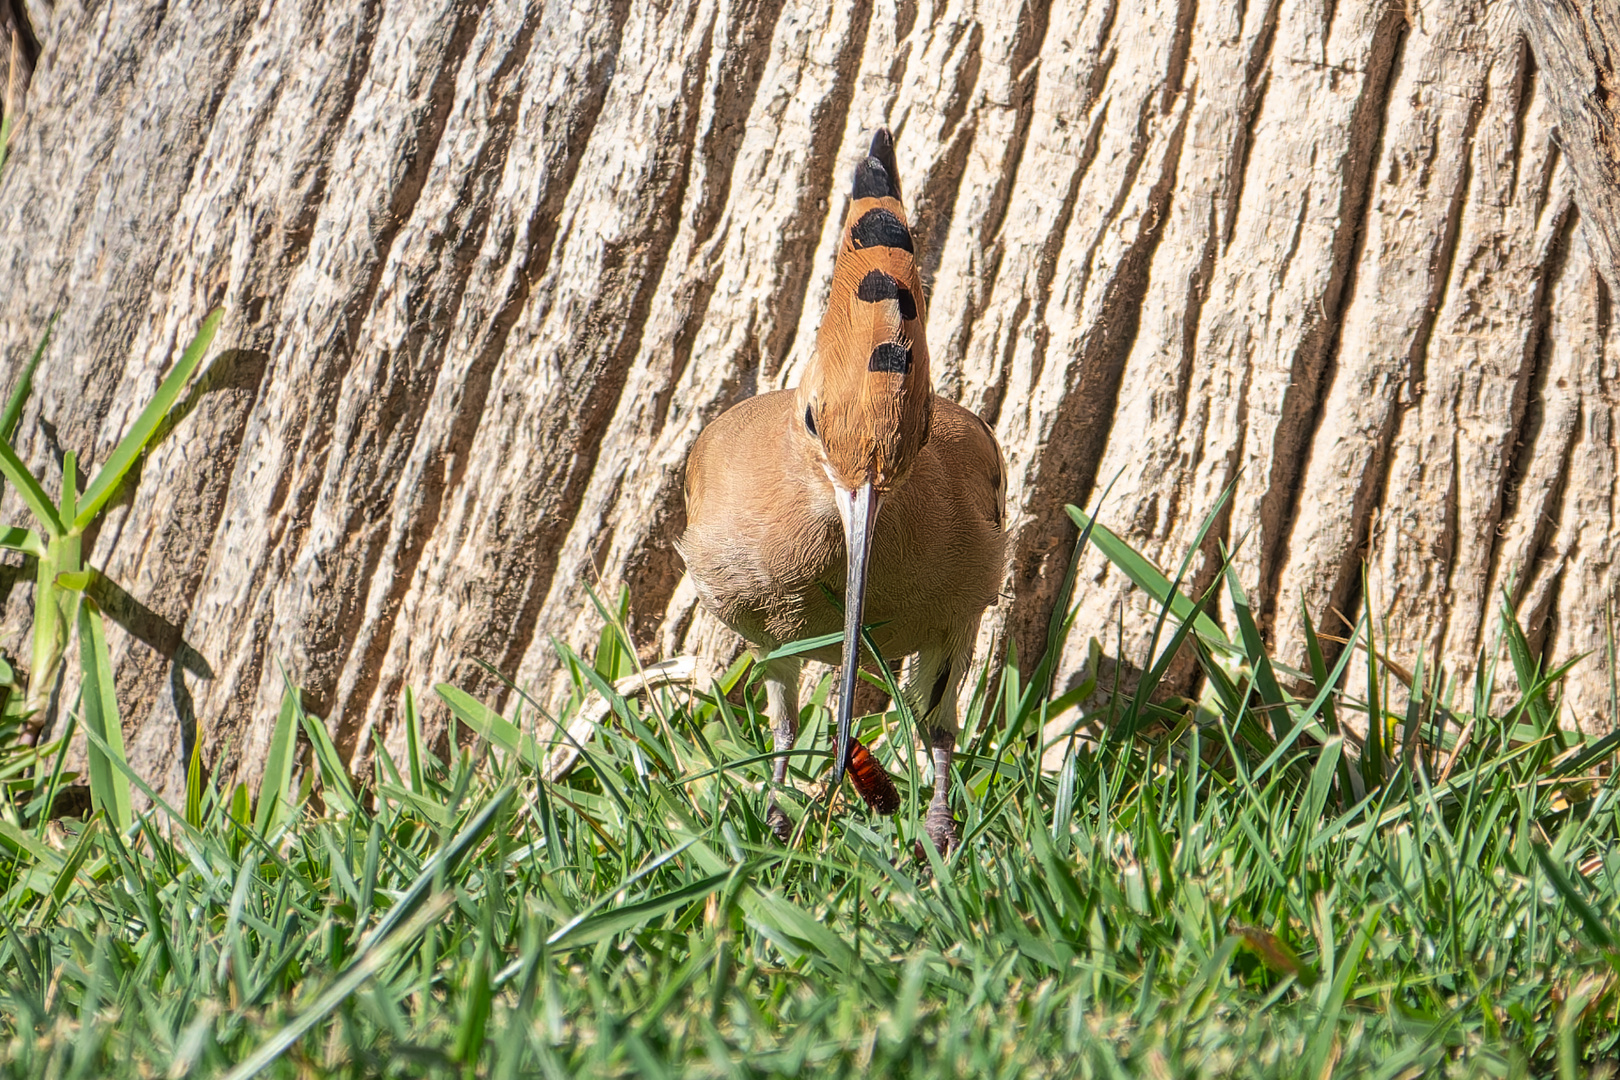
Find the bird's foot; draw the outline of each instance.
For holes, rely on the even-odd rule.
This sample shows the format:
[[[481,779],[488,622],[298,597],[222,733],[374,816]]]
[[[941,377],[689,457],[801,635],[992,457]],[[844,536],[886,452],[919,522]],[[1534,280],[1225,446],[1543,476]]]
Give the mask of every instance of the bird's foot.
[[[773,799],[767,810],[766,821],[771,830],[781,843],[786,844],[790,842],[794,828],[794,823]]]
[[[940,802],[930,804],[926,817],[925,824],[928,835],[942,856],[948,856],[960,842],[960,835],[948,804]]]

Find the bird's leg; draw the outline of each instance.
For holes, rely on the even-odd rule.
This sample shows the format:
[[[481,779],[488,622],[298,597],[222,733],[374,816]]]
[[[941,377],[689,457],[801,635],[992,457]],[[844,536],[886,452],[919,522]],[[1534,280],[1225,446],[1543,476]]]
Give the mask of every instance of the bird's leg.
[[[791,750],[797,738],[799,725],[798,689],[803,660],[797,657],[783,657],[761,663],[766,696],[766,712],[772,728],[775,750],[780,756],[773,761],[773,788],[769,797],[766,820],[775,835],[784,843],[790,840],[794,823],[779,805],[775,788],[786,783],[788,763],[787,752]]]
[[[923,651],[917,656],[907,688],[907,695],[919,724],[919,734],[930,755],[934,770],[934,791],[926,816],[925,825],[931,839],[941,854],[947,854],[959,843],[960,837],[949,803],[952,764],[958,725],[957,704],[959,690],[970,665],[976,627],[970,627],[943,648]]]
[[[925,823],[930,838],[942,855],[948,855],[960,842],[960,834],[949,806],[949,792],[956,730],[954,724],[949,731],[931,730],[926,734],[929,740],[934,771],[934,793],[927,812]]]

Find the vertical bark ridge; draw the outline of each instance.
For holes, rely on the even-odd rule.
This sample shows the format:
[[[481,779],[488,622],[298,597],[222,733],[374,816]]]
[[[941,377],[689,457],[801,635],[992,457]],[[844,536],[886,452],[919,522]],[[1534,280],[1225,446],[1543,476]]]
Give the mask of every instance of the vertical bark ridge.
[[[1232,150],[1233,163],[1228,169],[1220,238],[1222,249],[1230,247],[1238,213],[1243,203],[1243,184],[1249,169],[1249,159],[1254,143],[1255,125],[1261,114],[1270,84],[1270,65],[1272,46],[1276,36],[1281,0],[1270,0],[1263,16],[1245,65],[1242,95],[1242,121],[1235,131]]]
[[[707,249],[724,219],[741,146],[763,77],[768,54],[753,43],[768,32],[780,16],[783,0],[763,0],[742,7],[733,25],[725,28],[719,64],[727,76],[711,88],[712,112],[702,143],[703,183],[700,199],[689,215],[692,251],[713,256]],[[705,321],[714,291],[716,270],[708,268],[686,286],[690,291],[688,314],[676,334],[670,352],[668,376],[656,393],[650,436],[656,440],[662,431],[677,387],[688,370],[698,330]]]
[[[387,444],[406,447],[414,440],[419,411],[410,400],[412,387],[433,374],[412,372],[408,361],[403,371],[384,361],[364,389],[366,404],[352,420],[339,416],[336,399],[324,415],[318,413],[313,429],[327,444],[311,447],[319,486],[310,492],[303,516],[314,514],[314,501],[327,499],[336,491],[341,524],[335,545],[317,542],[319,554],[300,552],[299,561],[318,581],[329,573],[328,600],[308,613],[302,633],[305,662],[300,674],[308,708],[323,716],[330,712],[347,652],[362,628],[367,587],[385,553],[379,532],[396,475]],[[344,367],[333,376],[340,383],[349,383],[384,276],[392,261],[394,246],[412,220],[437,157],[455,99],[454,89],[488,1],[457,7],[457,16],[426,97],[431,104],[407,152],[404,169],[388,203],[382,229],[375,238],[376,256],[361,290],[345,307]],[[330,452],[333,441],[343,448],[334,476]],[[487,147],[492,156],[502,153],[499,139]],[[339,726],[338,735],[346,745],[353,735]],[[446,275],[453,296],[455,274]]]
[[[61,326],[56,335],[62,346],[51,359],[70,356],[82,375],[77,394],[84,399],[82,409],[53,408],[56,447],[76,450],[85,475],[94,475],[95,465],[115,446],[122,429],[107,423],[134,417],[138,398],[125,396],[134,382],[135,394],[151,393],[162,372],[127,370],[125,360],[139,339],[141,323],[129,310],[164,270],[156,250],[139,242],[142,233],[164,231],[193,179],[209,127],[239,57],[242,30],[252,12],[244,9],[216,12],[211,20],[182,29],[166,23],[166,4],[124,24],[133,38],[146,42],[142,48],[122,40],[113,45],[101,78],[108,96],[128,102],[128,113],[115,111],[79,136],[100,144],[93,153],[138,155],[152,170],[150,175],[112,174],[84,179],[96,186],[96,196],[75,210],[83,216],[79,228],[100,228],[112,233],[120,255],[97,268],[94,292],[74,296],[60,278],[41,300],[51,308],[70,303],[78,318]],[[44,396],[38,393],[18,431],[21,455],[28,460]],[[217,51],[200,64],[187,54],[185,38],[194,32],[217,36]],[[185,85],[166,92],[174,111],[134,96],[140,88],[167,85],[185,71]],[[154,127],[163,134],[161,151],[147,132]],[[14,169],[24,145],[13,149],[8,169]],[[161,358],[141,357],[154,366]],[[110,17],[105,29],[118,25]]]
[[[1362,568],[1369,559],[1371,537],[1379,507],[1385,505],[1396,440],[1404,416],[1426,393],[1428,354],[1436,322],[1445,307],[1452,284],[1466,195],[1472,182],[1475,137],[1486,101],[1485,93],[1470,102],[1460,137],[1461,163],[1451,189],[1429,265],[1430,275],[1428,294],[1418,316],[1404,365],[1404,380],[1398,371],[1393,382],[1386,387],[1391,396],[1379,436],[1366,462],[1365,472],[1348,521],[1353,535],[1344,553],[1327,609],[1349,613],[1361,607]],[[1424,617],[1433,624],[1426,653],[1433,656],[1435,643],[1444,640],[1453,595],[1449,590],[1433,595],[1433,604]],[[1453,495],[1441,500],[1442,519],[1454,521],[1457,511]],[[1448,578],[1456,562],[1454,552],[1443,556],[1441,573]],[[1431,167],[1440,144],[1437,139],[1424,169]],[[1442,526],[1442,544],[1447,530]]]
[[[807,146],[799,149],[807,158],[801,195],[779,253],[780,275],[777,290],[780,299],[771,326],[761,344],[761,376],[774,379],[794,345],[814,272],[813,257],[823,218],[817,207],[836,198],[832,193],[842,187],[833,183],[839,136],[846,128],[855,88],[854,76],[863,55],[872,13],[871,0],[860,0],[848,11],[849,33],[833,64],[832,92],[810,112]]]
[[[965,57],[956,64],[941,124],[942,139],[955,150],[941,155],[913,190],[911,210],[918,222],[913,230],[920,243],[919,271],[925,282],[931,280],[938,269],[953,218],[958,189],[975,129],[971,120],[964,124],[971,96],[979,89],[978,78],[982,63],[983,25],[976,23],[963,32]],[[904,136],[902,129],[895,132],[898,139]]]
[[[1046,219],[1055,193],[1085,174],[1086,162],[1074,169],[1065,158],[1067,126],[1086,115],[1096,97],[1096,60],[1064,38],[1054,42],[1049,35],[1054,16],[1050,6],[1020,7],[1012,33],[997,25],[991,32],[992,45],[1006,34],[1011,45],[990,55],[990,66],[981,70],[979,104],[940,156],[947,164],[948,192],[926,188],[913,216],[927,228],[935,206],[949,202],[954,209],[941,228],[931,229],[928,284],[950,302],[930,306],[939,387],[973,405],[986,417],[997,417],[1019,329],[1033,304],[1028,283],[1043,245],[1032,233],[1052,234]],[[1075,36],[1088,29],[1092,5],[1083,1],[1059,9],[1057,24],[1076,26]],[[980,316],[1008,304],[994,295],[1003,280],[1017,290],[1011,322]],[[979,350],[1004,358],[982,382],[971,374]],[[1108,41],[1113,8],[1109,5],[1092,37],[1101,51]],[[1036,115],[1050,121],[1057,130],[1031,133]],[[1026,169],[1036,174],[1035,183],[1020,182]],[[1083,94],[1076,92],[1082,79],[1091,89]],[[982,333],[990,339],[982,346],[974,338]]]
[[[1271,465],[1259,509],[1259,589],[1255,614],[1263,630],[1269,632],[1274,617],[1296,517],[1301,474],[1306,470],[1306,452],[1321,429],[1324,386],[1333,380],[1344,305],[1354,291],[1356,268],[1363,254],[1365,212],[1384,135],[1390,79],[1399,60],[1408,29],[1404,13],[1389,5],[1382,10],[1373,34],[1364,86],[1350,119],[1349,140],[1343,163],[1337,228],[1331,245],[1332,269],[1317,303],[1319,313],[1292,358],[1288,389],[1284,395],[1270,453]]]
[[[1549,522],[1542,519],[1538,497],[1534,513],[1524,514],[1520,503],[1535,460],[1548,376],[1549,327],[1552,323],[1556,284],[1564,268],[1578,216],[1571,200],[1555,218],[1536,268],[1531,308],[1533,315],[1524,344],[1523,358],[1514,388],[1510,425],[1503,445],[1508,466],[1501,475],[1498,522],[1507,523],[1529,516],[1528,536],[1509,557],[1501,526],[1493,530],[1487,561],[1487,580],[1496,584],[1497,595],[1484,598],[1487,608],[1505,599],[1516,607],[1523,598],[1524,574],[1515,572],[1532,568],[1544,545]],[[1476,650],[1486,644],[1482,637],[1488,621],[1483,619],[1475,640]]]
[[[1423,393],[1427,382],[1428,351],[1439,312],[1450,305],[1454,276],[1460,280],[1468,268],[1455,266],[1461,240],[1462,218],[1468,204],[1469,189],[1474,179],[1476,154],[1488,154],[1489,150],[1476,145],[1476,134],[1489,102],[1490,88],[1487,80],[1486,92],[1474,104],[1465,138],[1470,153],[1447,216],[1447,231],[1442,246],[1446,274],[1441,293],[1435,297],[1423,325],[1423,353],[1413,365],[1413,398]],[[1447,588],[1445,595],[1436,600],[1437,615],[1433,616],[1438,628],[1430,653],[1443,657],[1458,607],[1476,608],[1488,603],[1477,598],[1463,581],[1464,541],[1460,520],[1463,494],[1460,478],[1454,466],[1451,487],[1445,502],[1447,524],[1440,535],[1441,568]],[[1499,497],[1485,515],[1493,530],[1501,514]],[[1461,456],[1453,449],[1453,462]],[[1488,168],[1491,160],[1486,156],[1484,163]]]
[[[1552,74],[1547,83],[1558,112],[1562,139],[1566,146],[1575,183],[1581,196],[1598,269],[1611,289],[1620,288],[1620,62],[1620,15],[1611,4],[1593,3],[1584,5],[1566,0],[1517,0],[1516,5],[1541,68]]]
[[[512,556],[522,548],[532,585],[504,619],[492,621],[470,655],[486,657],[503,671],[515,671],[535,639],[540,612],[559,563],[563,543],[581,504],[601,449],[600,439],[611,420],[640,347],[658,283],[671,250],[679,208],[684,200],[697,133],[698,110],[692,105],[706,77],[714,30],[711,15],[702,35],[697,57],[687,64],[680,99],[666,119],[659,145],[670,147],[652,172],[657,191],[643,233],[607,245],[601,262],[606,296],[621,301],[610,308],[605,304],[584,317],[591,337],[612,342],[611,350],[594,362],[589,390],[572,404],[575,412],[558,424],[573,452],[546,476],[546,491],[539,498],[519,496],[517,505],[540,519],[538,529],[498,527],[497,535]],[[489,686],[499,703],[506,699],[505,687]]]
[[[548,165],[540,170],[544,179],[525,217],[506,224],[484,272],[499,274],[498,299],[486,315],[474,314],[450,340],[453,346],[463,345],[473,358],[456,378],[455,399],[441,425],[409,460],[401,485],[413,495],[396,520],[392,545],[398,553],[388,576],[382,616],[363,657],[364,666],[349,665],[352,688],[344,696],[343,716],[356,712],[353,755],[367,755],[373,729],[388,731],[407,680],[402,653],[408,642],[394,632],[402,619],[409,626],[417,614],[411,603],[413,591],[421,592],[420,574],[431,543],[447,525],[447,505],[464,487],[473,450],[508,339],[529,303],[535,282],[547,277],[564,207],[605,103],[608,78],[622,35],[629,4],[614,2],[600,39],[584,46],[589,55],[580,78],[578,100],[562,99],[560,131],[551,134]],[[437,390],[445,392],[445,374],[441,368]],[[549,104],[534,111],[547,113]]]
[[[1006,351],[1002,365],[1003,373],[1011,368],[1013,349],[1025,338],[1032,342],[1035,378],[1039,377],[1051,336],[1046,320],[1046,312],[1061,253],[1072,225],[1081,184],[1096,156],[1101,129],[1109,114],[1104,106],[1090,128],[1071,173],[1056,215],[1041,241],[1033,268],[1035,279],[1032,291],[1022,299],[1011,320],[1012,333],[1007,334]],[[987,388],[980,410],[992,427],[998,422],[1006,383],[1002,381]]]
[[[361,625],[366,585],[382,558],[376,521],[381,499],[367,470],[378,461],[367,441],[375,434],[379,441],[392,437],[377,428],[392,428],[403,419],[399,408],[389,406],[385,397],[405,391],[399,383],[383,378],[384,402],[371,396],[372,357],[365,350],[367,327],[397,242],[410,234],[413,216],[436,160],[454,100],[453,91],[485,7],[482,3],[441,10],[428,42],[412,42],[413,59],[424,62],[416,103],[396,145],[401,153],[387,177],[392,183],[371,206],[380,217],[368,223],[367,248],[353,266],[350,287],[333,303],[331,328],[315,337],[320,372],[316,384],[342,388],[343,393],[313,393],[297,426],[296,475],[285,487],[285,522],[269,555],[285,577],[266,580],[262,601],[276,614],[276,635],[266,650],[272,659],[293,666],[308,709],[324,717],[331,713],[345,655]],[[262,671],[242,673],[267,697],[282,680],[279,673]],[[387,95],[385,88],[373,85],[357,92]],[[336,732],[346,743],[349,735],[334,716]],[[385,38],[377,36],[372,48],[382,47]]]
[[[1064,504],[1089,498],[1096,487],[1098,468],[1110,429],[1125,361],[1136,332],[1139,315],[1135,304],[1163,231],[1184,143],[1188,112],[1185,101],[1164,145],[1154,185],[1144,195],[1136,232],[1100,300],[1095,329],[1082,340],[1069,368],[1075,381],[1054,417],[1047,446],[1025,497],[1025,512],[1041,524],[1024,529],[1013,545],[1014,599],[1010,607],[1011,639],[1017,647],[1021,669],[1031,670],[1041,659],[1047,625],[1068,559],[1063,549],[1076,533],[1063,511]]]
[[[1544,476],[1528,491],[1537,457],[1546,452],[1541,440],[1546,427],[1546,399],[1555,346],[1546,332],[1552,323],[1556,284],[1567,265],[1572,238],[1580,216],[1571,204],[1548,248],[1537,283],[1535,332],[1526,344],[1526,359],[1515,398],[1512,466],[1504,478],[1503,519],[1528,519],[1522,550],[1516,553],[1515,563],[1533,569],[1545,555],[1549,540],[1558,523],[1556,515],[1546,514],[1544,500],[1552,489]],[[1517,608],[1523,601],[1531,578],[1521,573],[1502,585],[1507,602]],[[1498,544],[1492,552],[1492,577],[1496,579],[1503,552]],[[1555,455],[1560,463],[1567,458],[1568,442]],[[1554,481],[1564,471],[1561,467],[1553,472]],[[1526,514],[1526,502],[1535,509]]]
[[[455,188],[454,212],[426,246],[440,269],[412,296],[410,322],[399,345],[368,343],[382,357],[366,407],[355,418],[354,430],[344,440],[348,456],[370,465],[330,481],[323,497],[350,507],[341,559],[355,570],[334,618],[329,611],[312,629],[319,635],[311,652],[324,647],[336,672],[326,704],[345,720],[335,733],[341,753],[352,754],[359,738],[362,711],[350,706],[367,702],[378,686],[392,629],[418,559],[425,533],[432,528],[442,501],[442,484],[430,493],[399,492],[401,480],[411,476],[410,461],[422,444],[431,391],[440,381],[447,358],[446,344],[460,320],[475,271],[476,253],[485,245],[494,214],[498,180],[506,171],[522,93],[511,81],[528,61],[537,27],[532,11],[526,11],[487,79],[490,139],[481,145]],[[397,527],[401,518],[415,518],[405,530]]]

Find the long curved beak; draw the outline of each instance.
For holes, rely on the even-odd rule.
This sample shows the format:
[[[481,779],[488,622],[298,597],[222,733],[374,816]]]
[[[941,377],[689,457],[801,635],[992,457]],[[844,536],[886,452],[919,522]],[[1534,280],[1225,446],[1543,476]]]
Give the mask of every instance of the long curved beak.
[[[864,599],[871,545],[880,501],[870,481],[849,492],[837,490],[837,499],[845,533],[847,562],[844,608],[845,620],[842,667],[831,790],[836,790],[842,780],[850,751],[854,693],[857,678]]]

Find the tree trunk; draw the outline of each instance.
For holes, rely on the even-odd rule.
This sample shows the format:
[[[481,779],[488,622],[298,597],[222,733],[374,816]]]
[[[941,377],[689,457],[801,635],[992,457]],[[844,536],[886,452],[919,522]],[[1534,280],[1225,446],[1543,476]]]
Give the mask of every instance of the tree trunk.
[[[1508,0],[1215,3],[987,3],[572,0],[29,3],[43,51],[0,193],[0,384],[9,387],[55,309],[61,314],[16,445],[55,484],[66,448],[93,474],[212,304],[228,306],[214,355],[177,424],[85,548],[126,595],[110,635],[133,760],[158,782],[178,784],[193,722],[239,778],[257,774],[287,670],[351,755],[395,737],[402,690],[449,678],[505,705],[477,658],[544,690],[559,668],[551,638],[583,645],[599,623],[585,590],[627,588],[643,653],[730,653],[738,642],[698,608],[672,544],[682,529],[681,466],[700,427],[745,395],[795,382],[815,338],[856,151],[876,124],[892,125],[925,271],[938,387],[990,419],[1007,452],[1012,529],[1006,599],[986,621],[985,646],[1011,640],[1026,667],[1035,661],[1076,533],[1062,507],[1105,499],[1101,518],[1151,557],[1173,566],[1215,514],[1192,577],[1206,584],[1226,543],[1266,629],[1286,655],[1297,651],[1301,603],[1331,632],[1362,603],[1363,563],[1394,657],[1439,656],[1466,675],[1504,591],[1549,654],[1594,653],[1568,682],[1575,720],[1606,728],[1617,438],[1609,410],[1620,346],[1570,167],[1553,136],[1559,107]],[[1082,572],[1080,632],[1060,677],[1080,678],[1088,635],[1135,661],[1147,644],[1149,602],[1092,553]],[[3,580],[7,653],[19,657],[32,579],[11,567]],[[7,494],[0,524],[26,512]]]
[[[1589,0],[1584,11],[1574,0],[1517,0],[1517,8],[1540,66],[1547,72],[1546,81],[1561,130],[1560,145],[1569,158],[1578,203],[1587,216],[1589,239],[1599,257],[1596,261],[1610,291],[1620,289],[1620,5]]]

